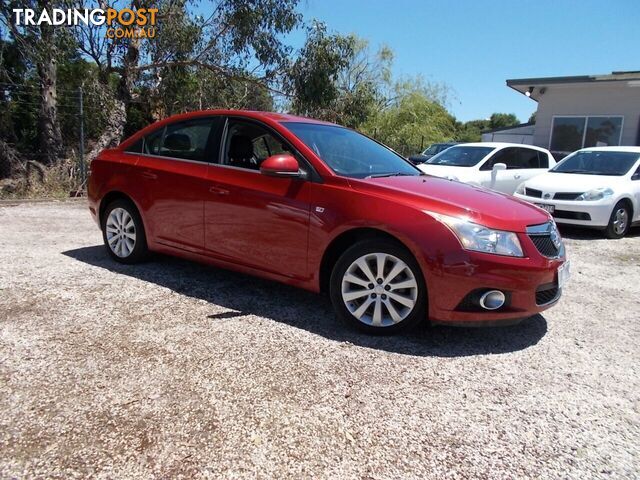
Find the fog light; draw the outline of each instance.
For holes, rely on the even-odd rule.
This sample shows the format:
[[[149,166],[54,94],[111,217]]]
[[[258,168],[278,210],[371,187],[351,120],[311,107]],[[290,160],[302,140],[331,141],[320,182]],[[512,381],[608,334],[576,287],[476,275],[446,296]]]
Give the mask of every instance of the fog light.
[[[481,307],[487,310],[494,310],[498,309],[504,305],[506,299],[504,293],[500,291],[496,290],[490,290],[482,295],[480,298],[479,303]]]

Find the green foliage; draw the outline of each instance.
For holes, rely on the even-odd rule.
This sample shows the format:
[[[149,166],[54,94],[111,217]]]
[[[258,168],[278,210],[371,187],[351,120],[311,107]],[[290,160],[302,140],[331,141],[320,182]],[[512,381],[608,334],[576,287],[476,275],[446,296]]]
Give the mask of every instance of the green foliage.
[[[285,81],[285,88],[292,97],[291,107],[292,111],[298,114],[328,119],[335,116],[334,107],[341,93],[338,84],[338,79],[340,71],[348,66],[349,59],[353,56],[353,43],[350,37],[328,34],[324,23],[314,22],[307,30],[307,40],[298,57],[290,66],[289,75]]]
[[[497,113],[493,113],[490,118],[489,123],[489,128],[494,129],[507,127],[514,126],[520,124],[518,119],[515,114]]]
[[[422,147],[431,143],[451,140],[456,132],[456,125],[455,120],[440,103],[433,98],[431,89],[421,80],[412,81],[404,81],[396,86],[396,95],[390,106],[379,112],[368,121],[363,127],[364,132],[393,148],[400,153],[407,156],[419,152]]]
[[[481,141],[481,136],[482,132],[507,127],[519,125],[520,123],[515,114],[493,113],[488,120],[473,120],[463,123],[457,122],[457,129],[456,140],[462,142],[477,142]]]

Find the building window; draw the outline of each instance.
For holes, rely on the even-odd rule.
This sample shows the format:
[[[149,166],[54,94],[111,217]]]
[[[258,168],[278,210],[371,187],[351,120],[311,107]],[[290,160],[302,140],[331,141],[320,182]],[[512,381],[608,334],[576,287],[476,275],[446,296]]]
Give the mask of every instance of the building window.
[[[550,146],[551,151],[571,152],[583,148],[598,146],[616,146],[620,143],[623,120],[622,116],[559,116],[553,118]]]

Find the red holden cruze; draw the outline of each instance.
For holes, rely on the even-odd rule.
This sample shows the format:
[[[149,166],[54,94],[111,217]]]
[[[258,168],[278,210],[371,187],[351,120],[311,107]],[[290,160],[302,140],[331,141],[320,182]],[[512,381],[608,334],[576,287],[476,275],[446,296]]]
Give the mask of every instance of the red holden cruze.
[[[427,318],[436,323],[475,325],[511,323],[543,311],[557,301],[569,272],[563,244],[551,216],[537,207],[499,193],[424,174],[392,150],[355,131],[329,123],[282,114],[244,111],[203,111],[171,117],[143,129],[116,148],[103,151],[92,164],[88,191],[91,212],[102,229],[106,250],[117,262],[134,263],[143,260],[150,251],[175,255],[329,294],[338,316],[368,332],[393,332]]]

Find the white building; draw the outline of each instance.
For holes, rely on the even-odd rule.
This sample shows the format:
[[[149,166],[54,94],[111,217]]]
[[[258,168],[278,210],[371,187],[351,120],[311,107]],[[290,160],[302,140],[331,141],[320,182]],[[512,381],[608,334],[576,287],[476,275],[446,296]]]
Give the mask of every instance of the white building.
[[[517,141],[519,136],[524,140],[517,143],[528,143],[565,154],[584,147],[616,145],[635,146],[640,145],[640,70],[630,72],[615,72],[603,75],[513,79],[506,81],[506,85],[527,96],[538,103],[535,125],[528,124],[483,134],[483,141]],[[527,128],[531,129],[529,138],[525,135]]]

